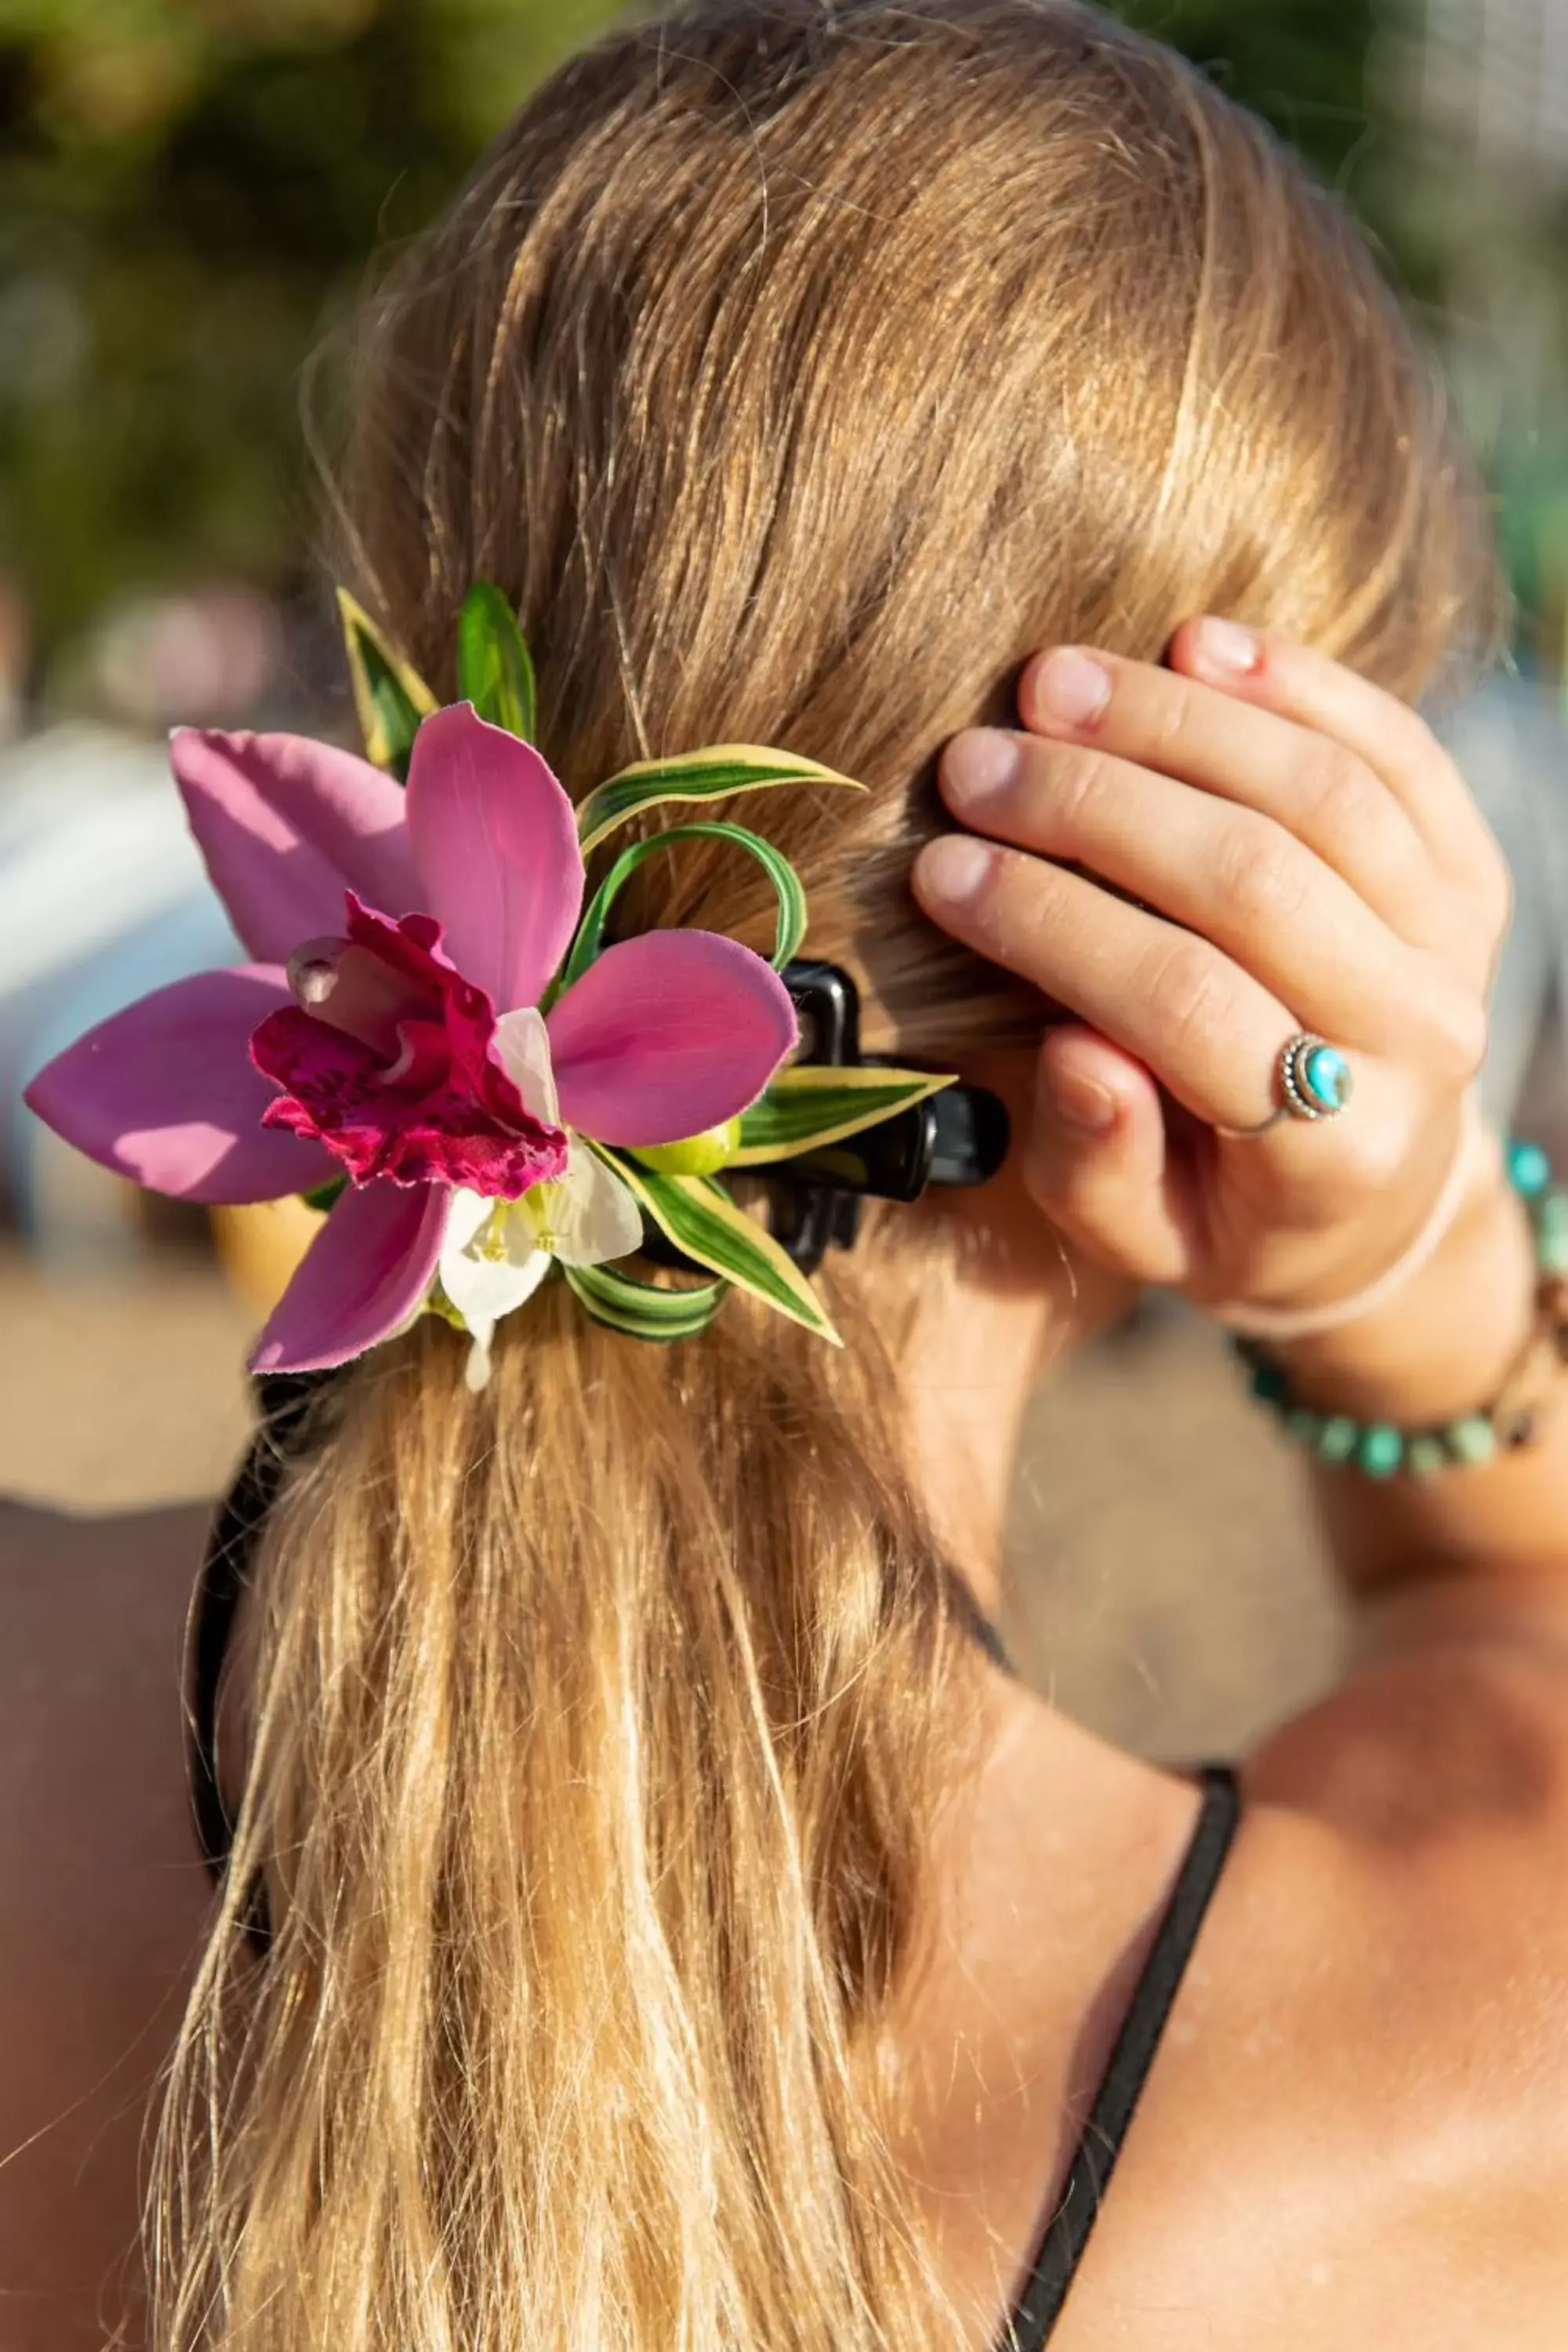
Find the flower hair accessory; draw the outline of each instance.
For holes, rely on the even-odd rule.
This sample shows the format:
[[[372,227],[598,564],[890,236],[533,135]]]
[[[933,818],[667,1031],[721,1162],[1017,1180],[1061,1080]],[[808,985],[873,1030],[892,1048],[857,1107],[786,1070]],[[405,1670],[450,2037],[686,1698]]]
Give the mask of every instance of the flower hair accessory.
[[[805,938],[805,899],[792,866],[769,841],[729,821],[686,821],[645,833],[620,850],[584,906],[585,859],[644,812],[792,784],[861,790],[834,771],[784,751],[728,744],[628,768],[574,804],[536,749],[533,667],[509,604],[483,581],[466,598],[458,624],[458,702],[444,708],[341,591],[340,604],[367,758],[301,737],[174,730],[171,763],[209,875],[252,961],[165,986],[91,1030],[37,1075],[26,1099],[68,1142],[149,1189],[205,1204],[255,1202],[301,1192],[327,1216],[254,1349],[253,1370],[297,1374],[342,1364],[433,1310],[471,1335],[470,1384],[483,1385],[494,1328],[557,1267],[590,1316],[637,1337],[673,1339],[700,1330],[733,1286],[835,1342],[837,1337],[803,1272],[719,1181],[722,1171],[806,1154],[897,1116],[951,1081],[895,1068],[785,1067],[799,1041],[794,1003],[779,974]],[[779,907],[772,962],[731,939],[691,928],[605,940],[616,895],[644,860],[697,836],[722,840],[761,864]],[[646,1219],[703,1278],[678,1288],[626,1266],[642,1248]]]

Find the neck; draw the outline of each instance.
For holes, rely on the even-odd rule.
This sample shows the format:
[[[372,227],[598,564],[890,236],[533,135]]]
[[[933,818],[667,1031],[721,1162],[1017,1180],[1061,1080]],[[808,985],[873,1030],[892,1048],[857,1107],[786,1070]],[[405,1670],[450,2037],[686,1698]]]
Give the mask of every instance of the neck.
[[[942,1550],[987,1616],[994,1617],[1000,1601],[1003,1542],[1010,1486],[1022,1422],[1035,1384],[1049,1320],[1048,1305],[1037,1292],[996,1293],[955,1281],[921,1310],[904,1375],[911,1468]]]

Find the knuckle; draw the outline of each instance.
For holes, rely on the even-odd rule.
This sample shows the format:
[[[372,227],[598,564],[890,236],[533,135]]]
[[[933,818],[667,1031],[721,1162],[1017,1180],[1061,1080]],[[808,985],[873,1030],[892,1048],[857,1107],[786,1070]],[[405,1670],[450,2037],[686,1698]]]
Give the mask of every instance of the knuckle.
[[[1222,898],[1249,926],[1272,927],[1289,921],[1300,912],[1311,880],[1310,867],[1290,841],[1278,827],[1266,824],[1234,824],[1222,835],[1215,863],[1215,878]]]
[[[1223,1035],[1235,1007],[1227,1004],[1226,967],[1215,951],[1194,936],[1182,936],[1150,951],[1142,981],[1151,1002],[1159,1008],[1161,1024],[1178,1050],[1208,1049]]]
[[[1178,772],[1188,739],[1191,706],[1188,695],[1174,679],[1162,682],[1161,689],[1152,695],[1142,720],[1141,755],[1161,771],[1173,774]]]
[[[979,895],[965,910],[962,938],[979,953],[1037,986],[1049,987],[1058,877],[1047,860],[1018,852],[1002,853]]]
[[[1337,743],[1320,741],[1314,744],[1305,781],[1305,793],[1317,831],[1327,839],[1358,841],[1365,832],[1373,803],[1380,798],[1380,788],[1359,759]]]
[[[1484,1060],[1488,1041],[1488,1021],[1484,1004],[1468,990],[1451,986],[1432,989],[1427,1000],[1427,1020],[1436,1058],[1444,1074],[1467,1084],[1477,1076]]]
[[[1052,761],[1043,782],[1048,799],[1054,831],[1072,834],[1093,826],[1104,798],[1106,762],[1102,755],[1091,750],[1073,748]]]

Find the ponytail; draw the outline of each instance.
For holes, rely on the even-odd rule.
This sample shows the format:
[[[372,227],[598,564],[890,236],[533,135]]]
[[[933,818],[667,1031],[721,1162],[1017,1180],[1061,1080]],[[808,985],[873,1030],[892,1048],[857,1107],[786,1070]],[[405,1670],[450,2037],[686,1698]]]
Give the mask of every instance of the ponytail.
[[[471,2352],[669,2347],[846,2347],[930,2340],[934,2294],[898,2170],[879,2032],[910,1958],[933,1805],[963,1772],[962,1689],[977,1654],[902,1478],[871,1335],[840,1355],[733,1302],[708,1334],[660,1349],[602,1330],[555,1284],[500,1337],[490,1386],[469,1392],[459,1338],[432,1320],[341,1377],[317,1402],[268,1535],[253,1602],[249,1757],[223,1912],[180,2052],[166,2123],[170,2290],[161,2344]],[[247,1942],[245,1889],[258,1874],[267,1887],[272,1946],[259,1963]]]

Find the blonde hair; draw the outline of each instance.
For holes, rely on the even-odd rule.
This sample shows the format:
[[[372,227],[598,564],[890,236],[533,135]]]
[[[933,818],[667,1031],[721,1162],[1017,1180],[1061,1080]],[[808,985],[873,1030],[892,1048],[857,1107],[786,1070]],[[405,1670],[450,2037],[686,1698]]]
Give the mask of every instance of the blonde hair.
[[[183,2036],[164,2124],[156,2343],[341,2352],[861,2352],[956,2338],[893,2141],[900,2089],[885,2028],[920,1953],[932,1821],[968,1772],[977,1650],[903,1467],[897,1309],[918,1251],[952,1262],[942,1218],[898,1211],[827,1281],[850,1340],[842,1356],[732,1300],[706,1336],[663,1350],[605,1334],[552,1285],[502,1330],[492,1386],[470,1397],[456,1335],[429,1322],[374,1354],[326,1394],[265,1547],[247,1680],[249,1749],[235,1864]],[[911,850],[934,827],[933,755],[958,726],[1005,713],[1017,665],[1037,645],[1083,640],[1154,658],[1182,617],[1213,609],[1293,632],[1411,696],[1490,625],[1484,517],[1436,388],[1355,231],[1263,130],[1161,46],[1058,0],[703,0],[590,48],[536,95],[368,313],[342,491],[356,584],[442,692],[461,593],[484,573],[515,596],[541,666],[542,749],[575,793],[633,757],[726,739],[783,743],[863,778],[868,796],[775,794],[767,824],[807,884],[814,951],[854,963],[886,1034],[922,1056],[1034,1033],[1030,1004],[920,923],[905,888]],[[636,923],[700,921],[763,943],[765,911],[742,863],[715,851],[646,867]],[[267,1874],[276,1940],[264,1965],[247,1957],[240,1898],[256,1869]]]

